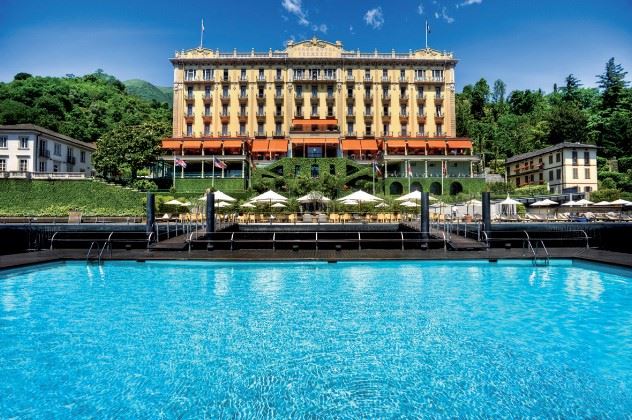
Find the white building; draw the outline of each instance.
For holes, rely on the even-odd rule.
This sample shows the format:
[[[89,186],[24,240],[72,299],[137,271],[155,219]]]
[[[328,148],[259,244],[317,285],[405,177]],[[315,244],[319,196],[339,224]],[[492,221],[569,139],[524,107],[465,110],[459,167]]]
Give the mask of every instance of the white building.
[[[81,178],[92,177],[94,173],[92,158],[96,148],[93,144],[80,141],[33,124],[12,125],[0,126],[0,178],[41,178],[46,179]]]

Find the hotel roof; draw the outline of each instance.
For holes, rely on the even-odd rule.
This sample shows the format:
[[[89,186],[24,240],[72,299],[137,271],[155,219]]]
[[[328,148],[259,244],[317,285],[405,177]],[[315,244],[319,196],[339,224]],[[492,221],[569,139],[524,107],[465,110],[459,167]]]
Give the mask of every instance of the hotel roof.
[[[86,148],[87,149],[96,150],[96,146],[94,144],[81,141],[45,128],[34,124],[18,124],[14,125],[0,125],[0,131],[13,131],[34,132],[46,135],[59,140],[62,140],[77,146]]]
[[[508,164],[530,158],[538,156],[555,151],[560,149],[569,148],[597,148],[597,146],[589,144],[575,143],[568,142],[564,142],[555,145],[549,146],[545,148],[534,151],[524,153],[513,156],[507,159],[505,163]]]

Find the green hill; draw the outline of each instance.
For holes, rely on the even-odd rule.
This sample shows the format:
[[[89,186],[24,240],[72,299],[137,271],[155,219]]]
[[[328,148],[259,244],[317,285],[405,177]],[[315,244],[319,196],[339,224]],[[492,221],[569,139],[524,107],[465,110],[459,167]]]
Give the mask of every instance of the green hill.
[[[123,82],[126,87],[128,93],[135,96],[148,100],[155,100],[160,103],[165,103],[172,107],[172,97],[173,95],[171,87],[158,87],[146,81],[138,79],[132,79]]]

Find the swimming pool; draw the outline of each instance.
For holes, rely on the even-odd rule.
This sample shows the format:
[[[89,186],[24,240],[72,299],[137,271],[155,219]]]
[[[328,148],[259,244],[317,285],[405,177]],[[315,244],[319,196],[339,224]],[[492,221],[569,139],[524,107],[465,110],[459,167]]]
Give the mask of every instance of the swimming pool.
[[[632,272],[574,261],[553,261],[549,267],[534,267],[527,262],[349,262],[329,263],[109,262],[102,266],[68,262],[0,272],[0,417],[60,417],[77,416],[150,417],[307,416],[336,417],[449,416],[621,416],[632,411]]]

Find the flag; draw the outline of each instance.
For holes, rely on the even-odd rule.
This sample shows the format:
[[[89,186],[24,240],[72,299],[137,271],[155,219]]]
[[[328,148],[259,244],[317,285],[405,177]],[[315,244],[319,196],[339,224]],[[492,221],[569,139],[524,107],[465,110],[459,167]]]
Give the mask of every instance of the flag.
[[[203,19],[202,18],[201,25],[201,29],[203,33],[205,30]]]
[[[413,173],[411,165],[409,161],[407,161],[406,164],[406,173],[408,177],[412,177],[413,175]]]
[[[378,163],[375,159],[373,162],[373,167],[374,171],[377,176],[381,176],[382,174]]]
[[[220,169],[226,169],[227,167],[226,163],[225,163],[221,161],[216,157],[215,158],[214,156],[213,161],[214,166]]]
[[[428,23],[426,19],[426,33],[429,33],[427,34],[431,33],[431,29],[429,24]]]
[[[181,166],[179,167],[185,168],[187,167],[187,163],[183,160],[178,158],[175,158],[174,163],[177,166]]]
[[[446,176],[447,174],[447,165],[445,161],[442,161],[442,176]]]
[[[254,171],[256,168],[255,162],[254,162],[252,154],[249,154],[248,161],[250,168]]]

